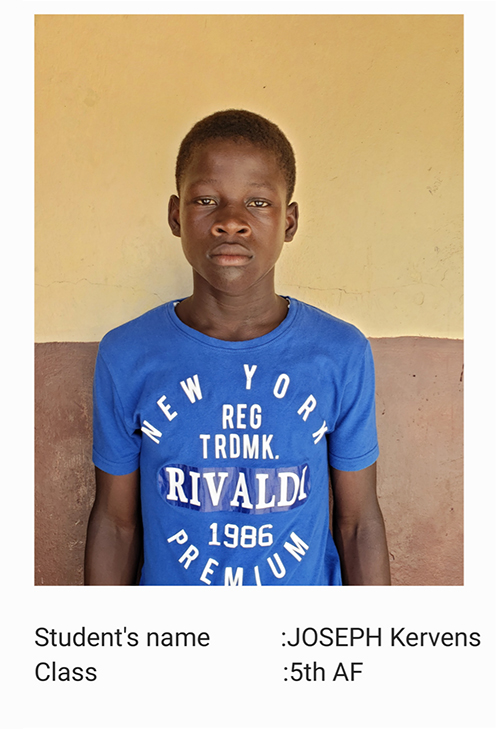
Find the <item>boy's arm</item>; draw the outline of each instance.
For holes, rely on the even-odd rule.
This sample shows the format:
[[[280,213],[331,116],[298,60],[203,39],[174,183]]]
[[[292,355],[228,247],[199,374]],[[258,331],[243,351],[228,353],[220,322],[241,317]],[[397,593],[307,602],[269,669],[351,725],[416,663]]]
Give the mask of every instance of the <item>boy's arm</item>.
[[[115,476],[96,468],[96,498],[89,518],[85,556],[85,585],[133,585],[136,581],[137,571],[142,549],[142,527],[140,511],[139,469],[127,475]]]
[[[384,523],[378,502],[376,491],[376,463],[362,470],[351,472],[342,471],[332,468],[331,475],[334,502],[333,509],[333,535],[340,556],[343,582],[347,585],[390,585],[390,570]]]

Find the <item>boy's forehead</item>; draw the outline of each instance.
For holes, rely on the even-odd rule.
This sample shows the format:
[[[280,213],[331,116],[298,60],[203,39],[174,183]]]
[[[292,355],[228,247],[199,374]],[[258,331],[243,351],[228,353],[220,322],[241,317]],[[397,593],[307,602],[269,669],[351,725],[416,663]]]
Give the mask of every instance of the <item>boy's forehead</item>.
[[[221,175],[226,175],[232,171],[255,175],[264,179],[279,176],[285,182],[284,174],[280,167],[275,153],[271,150],[246,140],[214,139],[199,144],[194,148],[183,174],[184,178],[202,177],[206,181],[215,181]]]

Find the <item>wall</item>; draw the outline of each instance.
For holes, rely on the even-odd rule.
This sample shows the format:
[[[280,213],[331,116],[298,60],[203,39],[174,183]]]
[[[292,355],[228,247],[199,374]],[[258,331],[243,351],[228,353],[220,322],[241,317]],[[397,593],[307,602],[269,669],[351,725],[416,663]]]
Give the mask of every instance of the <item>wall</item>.
[[[303,299],[357,325],[371,338],[377,370],[377,408],[382,453],[379,463],[379,495],[385,513],[395,584],[462,584],[462,17],[401,15],[333,16],[46,16],[36,18],[36,408],[37,442],[36,470],[37,548],[37,584],[80,584],[86,518],[93,494],[89,423],[90,391],[95,344],[107,330],[167,300],[190,292],[190,272],[166,223],[166,202],[174,189],[173,170],[178,144],[189,127],[204,115],[221,108],[247,107],[277,121],[296,148],[299,180],[295,196],[301,211],[299,234],[285,250],[277,272],[278,291]]]

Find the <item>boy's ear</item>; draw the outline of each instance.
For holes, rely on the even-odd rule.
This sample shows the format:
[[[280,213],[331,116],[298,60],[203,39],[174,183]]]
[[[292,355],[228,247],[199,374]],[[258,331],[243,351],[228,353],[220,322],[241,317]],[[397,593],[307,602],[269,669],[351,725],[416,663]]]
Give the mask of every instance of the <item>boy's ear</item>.
[[[292,202],[287,206],[286,221],[285,238],[285,242],[290,242],[293,238],[297,230],[298,226],[299,211],[297,202]]]
[[[180,237],[181,233],[180,230],[179,197],[176,195],[171,195],[168,206],[168,222],[172,232],[174,236]]]

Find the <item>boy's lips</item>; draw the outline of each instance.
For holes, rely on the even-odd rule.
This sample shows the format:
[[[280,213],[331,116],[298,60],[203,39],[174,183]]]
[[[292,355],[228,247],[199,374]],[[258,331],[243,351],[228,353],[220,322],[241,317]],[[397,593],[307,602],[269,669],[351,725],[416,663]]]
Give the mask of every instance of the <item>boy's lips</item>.
[[[245,264],[253,257],[252,253],[243,245],[235,242],[236,243],[221,243],[209,252],[209,258],[214,261],[217,265],[224,266],[236,266]]]

